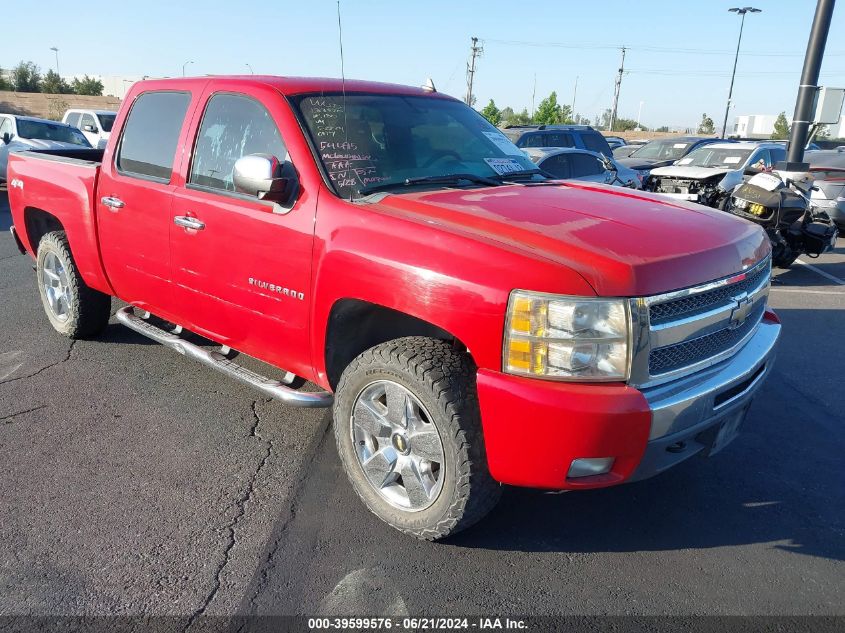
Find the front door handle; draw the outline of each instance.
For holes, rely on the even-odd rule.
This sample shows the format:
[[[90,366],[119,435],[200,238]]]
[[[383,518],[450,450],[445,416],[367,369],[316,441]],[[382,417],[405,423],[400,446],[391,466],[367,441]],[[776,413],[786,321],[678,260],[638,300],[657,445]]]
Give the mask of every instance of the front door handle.
[[[179,226],[189,229],[197,230],[201,230],[205,228],[205,225],[206,224],[194,217],[186,216],[174,216],[174,223]]]
[[[123,208],[126,205],[123,201],[116,197],[109,196],[101,197],[101,203],[106,206],[110,208],[115,210]]]

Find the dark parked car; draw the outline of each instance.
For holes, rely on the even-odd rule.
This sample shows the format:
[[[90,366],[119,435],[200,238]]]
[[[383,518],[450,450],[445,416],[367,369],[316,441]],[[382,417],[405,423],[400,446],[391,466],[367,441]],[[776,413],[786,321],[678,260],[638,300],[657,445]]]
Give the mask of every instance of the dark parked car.
[[[580,125],[520,125],[504,127],[503,132],[513,143],[522,149],[548,147],[570,147],[598,152],[610,158],[613,156],[610,146],[604,136],[590,126]]]
[[[608,143],[612,151],[614,151],[619,148],[628,145],[625,139],[621,137],[615,136],[605,136],[605,139]]]
[[[642,188],[642,181],[637,172],[618,164],[614,159],[608,158],[597,152],[593,152],[571,148],[531,148],[524,150],[538,167],[556,178],[563,179],[572,179],[616,185],[638,189]]]
[[[817,189],[811,192],[811,201],[814,207],[824,210],[830,217],[841,231],[845,231],[845,151],[837,150],[821,150],[805,152],[805,161],[810,164],[810,170],[815,180],[814,184]]]
[[[705,144],[726,141],[716,138],[694,137],[672,137],[652,140],[633,152],[626,158],[617,157],[623,165],[639,171],[643,177],[647,176],[651,169],[667,166]]]

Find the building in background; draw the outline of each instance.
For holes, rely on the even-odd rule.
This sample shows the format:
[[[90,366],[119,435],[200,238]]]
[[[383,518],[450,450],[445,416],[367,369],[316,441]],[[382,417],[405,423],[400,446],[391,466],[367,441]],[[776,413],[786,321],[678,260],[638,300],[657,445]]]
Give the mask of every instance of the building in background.
[[[733,129],[730,136],[744,138],[769,139],[774,131],[775,122],[779,115],[775,114],[758,114],[756,115],[742,115],[735,118]],[[830,138],[845,138],[845,116],[843,116],[837,124],[826,126]],[[787,123],[791,126],[791,116],[787,116]]]

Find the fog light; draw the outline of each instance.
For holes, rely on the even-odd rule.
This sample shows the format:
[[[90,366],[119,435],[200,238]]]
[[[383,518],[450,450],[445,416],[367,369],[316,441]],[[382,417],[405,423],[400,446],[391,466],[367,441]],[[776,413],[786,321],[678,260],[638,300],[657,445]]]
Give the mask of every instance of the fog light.
[[[615,459],[609,456],[608,458],[580,458],[572,461],[567,477],[570,478],[577,478],[604,474],[610,471]]]

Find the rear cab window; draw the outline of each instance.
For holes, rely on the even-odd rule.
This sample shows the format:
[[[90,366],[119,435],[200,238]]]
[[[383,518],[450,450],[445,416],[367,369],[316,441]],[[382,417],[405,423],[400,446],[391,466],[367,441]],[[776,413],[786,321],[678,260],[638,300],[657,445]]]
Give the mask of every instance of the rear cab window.
[[[170,182],[178,142],[187,110],[191,101],[190,92],[170,91],[150,91],[140,95],[133,104],[123,128],[122,135],[115,162],[117,170],[123,175],[162,182]]]

